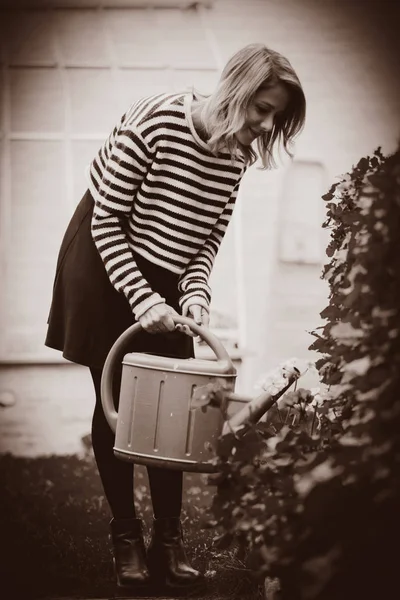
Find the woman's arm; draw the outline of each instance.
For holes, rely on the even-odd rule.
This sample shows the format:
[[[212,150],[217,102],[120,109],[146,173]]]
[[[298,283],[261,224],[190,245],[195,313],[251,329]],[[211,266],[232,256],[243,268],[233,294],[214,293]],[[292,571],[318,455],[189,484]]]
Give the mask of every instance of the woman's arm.
[[[111,152],[107,159],[103,158],[106,166],[102,177],[96,176],[97,172],[92,169],[92,176],[96,181],[97,191],[91,227],[93,240],[102,259],[111,282],[117,291],[124,293],[137,320],[150,308],[166,301],[159,294],[154,292],[139,270],[127,240],[122,221],[128,217],[131,211],[136,191],[145,176],[152,161],[152,154],[139,132],[127,128],[120,131],[117,136]]]
[[[208,282],[214,263],[215,259],[231,218],[236,200],[240,183],[240,179],[235,186],[229,200],[204,245],[192,259],[180,279],[179,285],[179,289],[182,293],[180,300],[183,315],[187,315],[190,306],[197,305],[202,307],[209,311],[209,307],[211,299],[211,289]]]

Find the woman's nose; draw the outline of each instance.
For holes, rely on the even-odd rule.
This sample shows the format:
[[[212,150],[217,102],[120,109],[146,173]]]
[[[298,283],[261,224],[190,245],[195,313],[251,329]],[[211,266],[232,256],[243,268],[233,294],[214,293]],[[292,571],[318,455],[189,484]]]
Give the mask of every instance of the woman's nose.
[[[272,115],[267,115],[269,116],[265,117],[261,123],[261,127],[263,131],[267,133],[271,131],[273,127],[273,124],[274,120]]]

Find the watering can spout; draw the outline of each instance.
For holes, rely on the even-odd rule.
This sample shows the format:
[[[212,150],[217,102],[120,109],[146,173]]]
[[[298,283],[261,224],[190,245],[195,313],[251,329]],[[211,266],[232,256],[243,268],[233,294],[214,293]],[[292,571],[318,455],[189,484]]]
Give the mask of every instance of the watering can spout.
[[[300,372],[295,366],[286,371],[287,384],[275,394],[265,391],[253,399],[248,399],[234,393],[229,393],[227,398],[228,402],[236,400],[244,401],[245,405],[242,409],[233,415],[230,419],[225,422],[222,432],[222,436],[233,432],[236,436],[241,437],[246,433],[251,426],[258,422],[261,418],[293,384],[300,376]]]

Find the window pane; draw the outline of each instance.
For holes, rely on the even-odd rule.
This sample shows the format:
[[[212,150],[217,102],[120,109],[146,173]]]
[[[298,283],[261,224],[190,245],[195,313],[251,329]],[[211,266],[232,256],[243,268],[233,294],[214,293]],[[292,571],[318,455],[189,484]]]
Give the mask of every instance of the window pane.
[[[193,11],[171,10],[157,10],[157,27],[160,37],[160,45],[163,50],[164,61],[173,66],[194,67],[215,67],[215,62],[211,47],[206,39],[203,25],[197,12]]]
[[[10,251],[7,258],[26,259],[34,261],[43,260],[56,254],[68,216],[68,209],[65,186],[64,148],[62,142],[14,141],[11,145],[11,179],[12,183],[11,212]]]
[[[74,191],[74,199],[77,204],[88,187],[85,175],[85,167],[90,164],[100,147],[102,143],[99,139],[99,141],[76,141],[72,142],[73,167],[74,177],[74,183],[73,187]]]
[[[49,267],[49,263],[33,261],[18,261],[11,259],[8,263],[8,274],[2,313],[3,322],[7,330],[13,333],[21,332],[44,328],[47,320],[51,299],[51,293],[54,276],[54,270]]]
[[[124,91],[125,104],[123,112],[135,101],[142,97],[150,95],[172,91],[172,87],[168,80],[167,70],[157,70],[125,69],[120,72],[121,83]]]
[[[201,93],[208,94],[214,91],[219,77],[218,71],[206,70],[203,71],[199,70],[180,70],[173,70],[173,87],[174,91],[181,91],[193,87]]]
[[[66,69],[71,105],[72,131],[80,134],[91,133],[101,133],[108,134],[122,114],[121,92],[114,80],[110,69],[71,69]]]
[[[105,16],[106,21],[110,34],[111,40],[115,48],[116,56],[119,65],[131,65],[139,63],[145,65],[158,65],[162,66],[166,63],[165,56],[165,49],[161,41],[160,35],[154,15],[155,11],[141,10],[124,10],[112,10],[106,11]]]
[[[26,131],[51,132],[64,131],[64,99],[62,89],[60,72],[56,69],[48,68],[19,68],[9,70],[11,90],[11,121],[12,131],[17,132]]]
[[[51,36],[52,22],[51,13],[48,11],[28,11],[8,12],[2,11],[1,15],[4,25],[4,38],[6,45],[9,63],[13,65],[26,65],[38,62],[53,62],[56,60],[53,43]]]
[[[101,16],[97,10],[83,10],[70,11],[61,10],[57,11],[57,31],[60,44],[60,48],[65,62],[82,63],[89,62],[92,64],[109,65],[110,59],[107,49],[106,39],[102,25]]]

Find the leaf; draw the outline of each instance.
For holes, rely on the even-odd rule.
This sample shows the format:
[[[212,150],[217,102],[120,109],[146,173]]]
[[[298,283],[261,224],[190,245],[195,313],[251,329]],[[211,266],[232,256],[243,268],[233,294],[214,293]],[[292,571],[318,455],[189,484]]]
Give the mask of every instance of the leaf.
[[[333,241],[327,246],[326,250],[326,254],[328,257],[332,257],[334,254],[337,247],[337,244]]]
[[[366,374],[371,366],[371,359],[368,355],[363,357],[352,361],[343,366],[342,370],[345,372],[351,373],[358,376],[362,376]]]
[[[347,213],[342,216],[342,220],[345,224],[349,225],[350,224],[354,225],[355,223],[360,221],[360,215],[355,212],[350,212],[352,213]]]
[[[365,158],[361,158],[357,165],[357,169],[362,170],[360,171],[365,171],[367,170],[369,166],[369,162],[368,158],[364,157]]]
[[[192,410],[205,407],[209,405],[223,409],[224,407],[224,401],[226,393],[226,387],[218,381],[216,381],[196,388],[193,392],[190,405],[190,409]]]
[[[376,155],[374,155],[371,159],[370,164],[371,162],[371,167],[374,168],[378,167],[379,163],[378,159]]]
[[[211,384],[207,384],[207,385],[196,388],[193,393],[190,404],[190,408],[191,410],[207,406],[210,402],[211,396]]]
[[[329,481],[343,472],[344,468],[340,466],[333,467],[333,460],[330,458],[315,467],[310,471],[301,476],[299,474],[295,479],[295,487],[298,493],[303,497],[307,496],[314,487],[319,483]]]
[[[333,193],[329,192],[325,194],[322,197],[323,200],[325,201],[329,201],[333,199],[334,197]]]

